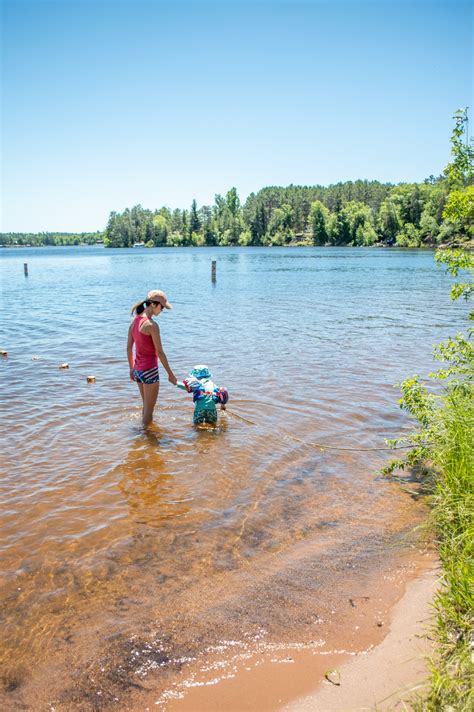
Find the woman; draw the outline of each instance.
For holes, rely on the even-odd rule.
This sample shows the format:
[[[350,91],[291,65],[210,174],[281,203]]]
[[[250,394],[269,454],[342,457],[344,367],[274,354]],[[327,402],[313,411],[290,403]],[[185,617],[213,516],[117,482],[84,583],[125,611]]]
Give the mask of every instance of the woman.
[[[169,365],[162,346],[159,328],[152,318],[159,315],[163,309],[171,309],[165,293],[159,290],[153,290],[147,293],[146,299],[134,305],[131,312],[134,317],[128,332],[127,352],[130,370],[130,379],[137,382],[143,402],[142,420],[145,427],[152,422],[154,408],[157,400],[159,389],[159,381],[158,360],[160,360],[168,375],[168,380],[176,386],[177,380]],[[133,354],[133,345],[135,345],[135,358]]]

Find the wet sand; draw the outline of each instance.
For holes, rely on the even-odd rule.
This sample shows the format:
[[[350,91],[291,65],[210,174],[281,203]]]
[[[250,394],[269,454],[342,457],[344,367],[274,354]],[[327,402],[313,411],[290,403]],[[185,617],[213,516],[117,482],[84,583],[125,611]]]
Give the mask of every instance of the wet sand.
[[[422,572],[415,580],[408,582],[403,596],[390,613],[389,633],[382,642],[366,654],[361,654],[341,666],[336,677],[329,676],[341,684],[336,685],[327,680],[320,682],[314,692],[297,699],[282,708],[280,712],[314,712],[321,709],[330,712],[369,712],[373,710],[409,710],[409,701],[422,694],[427,685],[429,673],[427,659],[434,647],[429,630],[433,617],[432,601],[439,586],[439,576],[436,568]]]
[[[318,639],[269,645],[264,643],[258,653],[235,651],[224,660],[221,655],[218,667],[209,659],[208,671],[190,669],[186,679],[170,693],[159,698],[152,694],[133,710],[163,709],[167,712],[304,712],[342,712],[378,709],[385,710],[405,709],[400,702],[416,690],[427,675],[425,657],[430,647],[427,630],[431,617],[431,602],[437,586],[437,556],[432,550],[415,549],[393,561],[393,568],[359,586],[354,581],[344,592],[345,597],[352,590],[352,595],[344,599],[340,609],[332,611],[334,617],[329,626],[321,620],[312,622],[324,636]]]

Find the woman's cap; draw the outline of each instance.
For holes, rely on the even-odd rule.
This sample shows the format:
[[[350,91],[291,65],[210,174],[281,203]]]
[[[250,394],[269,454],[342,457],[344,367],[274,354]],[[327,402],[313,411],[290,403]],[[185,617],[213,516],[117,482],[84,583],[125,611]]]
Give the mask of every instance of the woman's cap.
[[[212,376],[207,366],[202,364],[199,364],[194,367],[190,373],[190,377],[191,376],[198,379],[207,378],[211,378]]]
[[[168,302],[166,294],[160,290],[153,290],[148,293],[146,299],[150,301],[156,301],[161,304],[163,308],[170,309],[172,308],[172,305]]]

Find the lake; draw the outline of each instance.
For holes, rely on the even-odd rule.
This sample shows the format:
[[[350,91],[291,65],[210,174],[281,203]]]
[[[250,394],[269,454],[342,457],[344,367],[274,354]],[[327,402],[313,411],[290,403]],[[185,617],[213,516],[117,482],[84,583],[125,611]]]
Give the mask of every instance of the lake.
[[[185,693],[179,685],[212,658],[215,672],[223,669],[230,650],[250,654],[260,646],[304,639],[308,617],[330,618],[351,586],[360,588],[367,576],[383,571],[411,541],[410,533],[423,516],[423,504],[376,472],[390,457],[383,440],[410,429],[409,419],[398,407],[399,392],[394,384],[415,373],[425,376],[433,368],[432,345],[466,327],[466,305],[449,301],[450,278],[434,261],[433,251],[416,250],[331,248],[189,248],[111,251],[100,247],[5,249],[0,250],[2,317],[0,347],[10,354],[0,360],[2,384],[1,526],[2,646],[2,709],[96,710],[137,708],[145,687],[161,706]],[[164,289],[174,309],[158,317],[164,348],[177,378],[184,378],[196,363],[207,363],[217,384],[227,386],[231,400],[216,429],[198,430],[192,426],[192,398],[163,378],[152,432],[142,432],[137,387],[129,380],[126,341],[131,306],[153,288]],[[217,283],[210,282],[211,259],[217,259]]]

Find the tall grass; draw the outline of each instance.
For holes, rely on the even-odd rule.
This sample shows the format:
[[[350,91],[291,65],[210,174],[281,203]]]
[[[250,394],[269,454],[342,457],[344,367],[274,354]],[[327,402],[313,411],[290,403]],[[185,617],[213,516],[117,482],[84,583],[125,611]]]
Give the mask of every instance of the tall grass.
[[[436,619],[435,628],[436,648],[431,663],[431,687],[425,699],[416,703],[415,708],[419,710],[451,712],[472,712],[474,705],[473,623],[474,603],[473,597],[474,577],[473,554],[474,538],[474,402],[471,389],[452,390],[444,400],[444,406],[439,413],[439,428],[436,440],[431,445],[433,467],[437,472],[432,500],[431,522],[437,541],[442,567],[442,586],[435,598]]]

